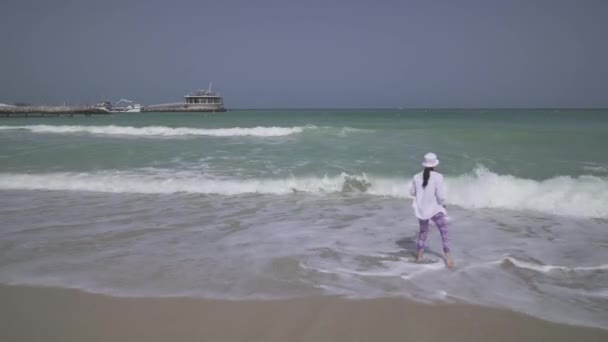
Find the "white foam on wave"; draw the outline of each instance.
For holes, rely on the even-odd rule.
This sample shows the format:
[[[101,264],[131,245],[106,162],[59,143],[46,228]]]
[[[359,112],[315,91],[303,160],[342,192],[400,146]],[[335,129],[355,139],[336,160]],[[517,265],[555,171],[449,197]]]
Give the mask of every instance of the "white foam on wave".
[[[608,218],[608,179],[592,176],[582,176],[578,177],[562,176],[540,181],[520,178],[509,175],[500,175],[492,172],[480,166],[473,173],[452,177],[446,176],[449,203],[468,209],[477,209],[488,208],[524,211],[535,211],[566,216]],[[401,179],[369,179],[372,185],[367,193],[404,198],[409,197],[408,191],[410,181]]]
[[[600,173],[608,173],[608,166],[596,165],[594,166],[583,166],[582,169],[588,171]]]
[[[534,263],[520,260],[510,256],[504,256],[503,258],[496,260],[478,263],[474,263],[467,266],[458,271],[470,270],[477,268],[484,268],[501,266],[506,264],[521,269],[526,269],[541,273],[550,273],[555,271],[566,272],[585,272],[604,271],[608,270],[608,264],[604,264],[593,266],[572,266],[550,265]]]
[[[326,268],[320,268],[301,263],[299,267],[321,273],[335,275],[340,275],[350,277],[398,277],[402,279],[410,280],[430,271],[436,271],[445,269],[444,262],[440,261],[430,264],[421,264],[406,260],[400,260],[396,261],[387,261],[381,262],[383,267],[379,269],[362,270],[355,268],[351,268],[339,267],[330,269]]]
[[[530,210],[555,214],[584,217],[608,217],[608,179],[592,176],[582,176],[576,177],[562,176],[540,181],[519,178],[509,175],[499,175],[481,167],[473,173],[448,179],[450,202],[466,208],[476,209],[481,208],[501,208],[513,210]]]
[[[546,265],[536,264],[519,260],[512,257],[505,257],[504,259],[500,260],[500,264],[505,264],[503,263],[508,262],[515,266],[519,268],[523,268],[531,270],[542,273],[547,273],[555,271],[571,272],[582,271],[597,271],[608,270],[608,264],[604,264],[596,266],[576,266],[572,267],[556,265]]]
[[[40,174],[0,174],[0,189],[51,190],[85,191],[119,193],[163,194],[180,193],[192,193],[234,195],[252,193],[281,195],[297,192],[317,193],[324,192],[337,192],[342,191],[343,177],[267,179],[235,180],[218,180],[195,175],[187,175],[181,174],[174,177],[141,174],[132,172],[99,172],[97,173],[62,173]]]
[[[408,198],[409,179],[371,177],[364,174],[359,176],[342,175],[330,177],[296,177],[277,179],[219,179],[209,178],[196,173],[175,173],[166,171],[157,173],[131,171],[117,172],[106,171],[91,173],[0,174],[0,189],[49,190],[85,191],[120,193],[163,194],[178,193],[193,193],[234,195],[250,193],[283,195],[301,192],[312,193],[363,192],[373,195]],[[570,177],[558,177],[542,181],[522,179],[507,175],[499,175],[480,168],[473,173],[456,177],[447,177],[449,203],[468,209],[491,208],[514,210],[529,210],[566,216],[608,218],[608,180],[592,176]]]
[[[83,133],[99,135],[112,135],[129,136],[152,137],[202,136],[224,137],[239,136],[274,137],[300,133],[307,129],[313,129],[317,127],[313,126],[289,127],[259,127],[243,128],[239,127],[229,128],[216,128],[212,129],[183,127],[147,126],[143,127],[121,126],[110,125],[106,126],[81,126],[59,125],[29,125],[25,126],[0,126],[0,130],[25,130],[36,133],[72,134]]]
[[[338,135],[343,137],[348,135],[351,133],[374,133],[375,131],[376,130],[357,128],[347,127],[343,127],[339,130]]]

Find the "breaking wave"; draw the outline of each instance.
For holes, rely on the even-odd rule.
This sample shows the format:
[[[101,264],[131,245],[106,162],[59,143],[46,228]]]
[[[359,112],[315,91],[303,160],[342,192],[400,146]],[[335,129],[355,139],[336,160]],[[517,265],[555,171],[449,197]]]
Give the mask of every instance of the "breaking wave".
[[[313,129],[317,127],[313,126],[291,127],[262,127],[240,128],[242,127],[209,129],[201,128],[153,126],[140,127],[108,125],[110,126],[81,126],[59,125],[29,125],[25,126],[0,126],[0,130],[25,130],[36,133],[72,134],[83,133],[99,135],[118,135],[125,136],[158,137],[199,136],[230,137],[237,136],[276,137],[300,133],[307,129]]]
[[[499,175],[481,167],[470,174],[448,179],[450,201],[463,207],[472,209],[483,208],[501,208],[515,210],[530,210],[568,216],[591,217],[604,218],[608,217],[608,179],[592,176],[582,176],[578,177],[562,176],[540,181],[519,178],[509,175]]]
[[[194,193],[232,195],[251,193],[283,195],[302,192],[318,194],[344,192],[360,192],[373,195],[403,198],[408,198],[409,179],[386,178],[363,175],[355,176],[346,174],[330,177],[297,177],[278,179],[216,179],[196,173],[189,173],[157,170],[157,172],[119,171],[109,171],[89,173],[0,174],[0,189],[87,191],[99,192],[157,194]],[[535,211],[557,215],[600,218],[608,218],[608,183],[606,179],[592,176],[570,177],[564,176],[541,181],[523,179],[508,175],[499,175],[482,168],[470,174],[447,178],[449,204],[471,209],[490,208],[514,210]]]

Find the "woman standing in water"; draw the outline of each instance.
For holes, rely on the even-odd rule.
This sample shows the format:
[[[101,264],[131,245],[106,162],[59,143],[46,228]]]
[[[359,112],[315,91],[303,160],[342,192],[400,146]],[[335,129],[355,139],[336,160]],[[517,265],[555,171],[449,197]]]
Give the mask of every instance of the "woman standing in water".
[[[414,197],[413,204],[414,211],[419,221],[420,232],[418,236],[416,261],[421,261],[423,257],[425,240],[426,240],[429,228],[429,220],[432,220],[438,228],[441,236],[443,249],[445,254],[445,263],[448,268],[453,267],[453,261],[450,254],[449,241],[447,231],[446,213],[447,214],[445,205],[446,201],[446,194],[443,179],[443,175],[433,170],[439,163],[439,161],[434,153],[427,153],[422,164],[424,170],[413,177],[410,188],[410,195]]]

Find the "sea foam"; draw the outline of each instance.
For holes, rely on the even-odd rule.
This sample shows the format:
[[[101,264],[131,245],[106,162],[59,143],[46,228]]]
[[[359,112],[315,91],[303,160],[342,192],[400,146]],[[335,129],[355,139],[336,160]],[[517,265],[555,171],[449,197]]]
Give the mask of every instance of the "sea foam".
[[[107,135],[152,137],[203,136],[224,137],[239,136],[270,137],[285,136],[300,133],[307,129],[317,128],[313,126],[287,127],[259,127],[243,128],[239,127],[227,128],[201,128],[179,127],[153,126],[138,127],[109,125],[107,126],[82,126],[60,125],[28,125],[26,126],[0,126],[0,130],[25,130],[34,133],[69,134],[83,134]]]
[[[523,268],[531,270],[542,273],[548,273],[553,271],[570,272],[583,272],[604,271],[608,271],[608,264],[604,264],[595,266],[576,266],[572,267],[557,265],[546,265],[536,264],[516,259],[512,257],[506,257],[500,261],[501,266],[502,265],[510,264],[518,268]]]
[[[363,175],[355,176],[344,174],[328,177],[298,177],[271,179],[215,179],[195,173],[174,173],[160,170],[156,173],[132,171],[107,171],[90,173],[0,174],[0,189],[84,191],[119,193],[161,194],[182,193],[191,193],[233,195],[252,193],[264,194],[285,195],[302,192],[316,194],[347,192],[401,198],[408,198],[409,180],[401,178],[388,178]],[[540,181],[519,178],[509,175],[500,175],[481,168],[472,173],[453,177],[446,177],[448,192],[449,204],[469,209],[491,208],[500,209],[533,211],[566,216],[608,218],[608,179],[591,176],[571,177],[563,176]]]

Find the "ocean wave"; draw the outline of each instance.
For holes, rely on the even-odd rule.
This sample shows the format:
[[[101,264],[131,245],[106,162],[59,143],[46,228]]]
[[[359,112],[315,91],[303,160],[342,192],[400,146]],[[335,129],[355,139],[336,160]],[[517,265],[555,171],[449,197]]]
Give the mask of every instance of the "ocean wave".
[[[608,179],[592,176],[582,176],[576,177],[562,176],[540,181],[519,178],[509,175],[500,175],[492,172],[483,167],[479,167],[472,173],[448,179],[450,201],[463,207],[472,209],[487,208],[498,208],[514,210],[529,210],[570,216],[608,218]]]
[[[351,133],[374,133],[377,131],[370,129],[355,128],[349,127],[343,127],[338,131],[338,135],[342,137],[348,136]],[[328,127],[323,127],[326,128]]]
[[[112,125],[104,126],[81,126],[59,125],[29,125],[25,126],[0,126],[0,130],[25,130],[36,133],[71,134],[83,133],[101,135],[137,136],[142,137],[167,137],[190,136],[205,136],[222,137],[241,136],[272,137],[285,136],[300,133],[307,129],[313,129],[317,126],[283,127],[259,127],[243,128],[239,127],[229,128],[217,128],[213,129],[182,127],[148,126],[143,127],[121,126]]]
[[[608,264],[604,264],[596,266],[575,266],[571,267],[556,265],[545,265],[532,263],[516,259],[512,257],[506,257],[498,262],[502,265],[511,265],[521,269],[523,268],[535,271],[541,273],[547,273],[555,271],[570,272],[583,272],[604,271],[608,270]]]
[[[589,171],[597,173],[608,173],[608,166],[598,165],[594,165],[592,166],[583,166],[582,169],[586,171]]]
[[[51,190],[86,191],[120,193],[164,194],[179,193],[194,193],[232,195],[252,193],[283,195],[297,192],[322,193],[348,191],[349,186],[356,187],[359,183],[358,179],[350,182],[345,180],[348,176],[316,178],[257,179],[241,180],[228,180],[207,178],[196,174],[180,173],[171,177],[164,172],[157,174],[130,172],[98,172],[96,173],[61,173],[39,174],[0,174],[0,189]],[[365,180],[360,180],[361,184],[365,184]],[[363,185],[361,185],[360,190],[364,191]]]
[[[333,269],[317,268],[301,263],[300,267],[307,270],[311,270],[315,272],[326,274],[336,274],[350,276],[375,277],[399,277],[403,279],[411,279],[421,275],[422,274],[431,271],[443,270],[445,267],[443,260],[428,264],[422,264],[411,261],[398,260],[400,261],[388,262],[382,262],[383,268],[378,270],[359,270],[355,268],[344,268],[340,267]]]
[[[344,192],[358,192],[381,196],[408,198],[409,180],[405,179],[376,177],[364,175],[355,176],[346,174],[330,177],[295,177],[279,179],[215,179],[191,172],[176,172],[169,170],[153,172],[145,171],[112,171],[85,173],[14,174],[8,173],[0,174],[0,189],[47,190],[83,191],[120,193],[166,194],[175,193],[194,193],[232,195],[251,193],[283,195],[301,192],[318,194]],[[470,174],[447,178],[449,204],[469,209],[487,208],[532,211],[567,216],[602,218],[608,218],[608,180],[594,176],[568,177],[558,177],[541,181],[517,178],[509,175],[499,175],[482,168]]]
[[[403,279],[412,279],[430,271],[442,270],[446,268],[443,261],[439,260],[433,263],[427,264],[419,264],[409,261],[397,260],[399,261],[386,261],[382,263],[383,268],[374,270],[360,270],[348,268],[325,269],[312,267],[301,263],[301,267],[307,269],[326,274],[339,274],[372,277],[400,277]],[[563,273],[608,271],[608,264],[604,264],[595,266],[575,266],[547,265],[523,261],[510,256],[506,256],[500,259],[487,262],[477,263],[473,263],[466,265],[460,265],[458,271],[461,272],[478,268],[494,268],[508,266],[523,269],[531,270],[540,273],[551,273],[556,271]]]

